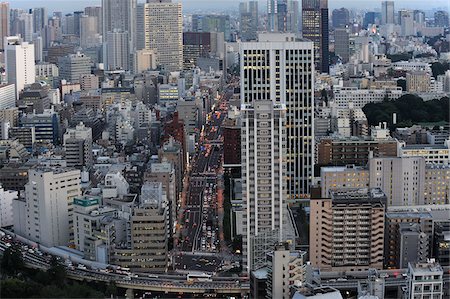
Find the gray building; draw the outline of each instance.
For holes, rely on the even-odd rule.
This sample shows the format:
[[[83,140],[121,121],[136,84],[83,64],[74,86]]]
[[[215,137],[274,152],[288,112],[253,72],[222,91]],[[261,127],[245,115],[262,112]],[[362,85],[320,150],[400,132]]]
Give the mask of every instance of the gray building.
[[[90,58],[84,54],[78,53],[76,54],[70,54],[66,56],[58,58],[58,62],[59,72],[60,79],[63,79],[71,83],[79,83],[81,75],[91,74],[91,67],[92,63]]]
[[[408,265],[408,263],[421,263],[426,261],[429,256],[429,236],[422,231],[419,224],[407,223],[400,223],[399,226],[399,235],[400,241],[398,267],[400,269],[406,268]]]
[[[348,29],[342,28],[337,28],[334,33],[335,35],[335,54],[341,58],[342,63],[346,63],[349,61],[350,53],[350,38]]]

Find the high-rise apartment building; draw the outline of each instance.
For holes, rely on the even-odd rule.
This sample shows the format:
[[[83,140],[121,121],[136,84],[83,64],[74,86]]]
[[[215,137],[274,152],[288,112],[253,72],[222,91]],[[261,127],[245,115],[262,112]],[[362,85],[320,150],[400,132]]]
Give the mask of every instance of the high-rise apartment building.
[[[384,235],[386,203],[386,197],[381,189],[377,188],[369,189],[359,189],[335,190],[330,192],[330,198],[324,199],[311,199],[310,230],[310,259],[313,266],[317,267],[322,271],[343,271],[368,270],[369,268],[382,269],[383,265]]]
[[[241,39],[243,41],[257,40],[257,33],[259,25],[258,12],[258,1],[250,1],[248,2],[241,2],[239,8],[239,20]]]
[[[315,56],[314,55],[317,70],[323,73],[329,73],[329,27],[328,4],[328,0],[302,0],[302,31],[303,37],[308,39],[314,42]]]
[[[393,24],[395,23],[394,16],[395,12],[394,11],[394,1],[382,1],[381,18],[381,23],[382,25],[387,24]]]
[[[1,37],[0,46],[0,50],[4,50],[4,38],[10,35],[10,14],[9,3],[7,2],[0,2],[0,39]]]
[[[137,17],[137,26],[138,30],[137,45],[138,50],[144,49],[151,50],[156,50],[159,64],[165,67],[166,70],[171,71],[181,70],[183,66],[183,43],[182,20],[182,7],[181,3],[173,3],[169,0],[151,0],[149,3],[141,4],[139,6]]]
[[[36,71],[35,70],[35,58],[34,45],[27,42],[23,42],[21,38],[17,36],[13,36],[9,37],[6,37],[4,42],[5,54],[6,75],[8,83],[15,84],[17,99],[20,92],[24,89],[25,85],[29,85],[35,82]]]
[[[28,172],[28,182],[25,186],[25,200],[14,200],[13,205],[15,218],[14,221],[14,228],[16,232],[29,239],[48,247],[59,246],[66,246],[74,241],[73,230],[72,206],[74,198],[81,195],[80,182],[80,171],[61,168],[36,168]]]
[[[107,69],[110,70],[122,69],[123,70],[131,70],[130,58],[129,37],[129,33],[125,31],[125,32],[118,29],[113,29],[115,30],[107,32],[106,45],[107,50],[106,53],[107,55],[105,60]]]
[[[260,34],[258,42],[243,43],[241,47],[241,93],[242,129],[241,134],[242,158],[243,199],[245,208],[244,217],[244,254],[247,270],[252,270],[264,265],[267,248],[262,248],[260,238],[267,238],[265,245],[271,246],[270,242],[275,242],[283,238],[286,215],[286,190],[291,197],[295,199],[302,193],[307,193],[309,186],[308,180],[312,177],[313,143],[310,133],[312,129],[312,91],[309,85],[296,83],[297,78],[302,77],[301,82],[312,80],[313,63],[313,43],[295,41],[294,34],[273,34]],[[303,98],[301,102],[296,99]]]

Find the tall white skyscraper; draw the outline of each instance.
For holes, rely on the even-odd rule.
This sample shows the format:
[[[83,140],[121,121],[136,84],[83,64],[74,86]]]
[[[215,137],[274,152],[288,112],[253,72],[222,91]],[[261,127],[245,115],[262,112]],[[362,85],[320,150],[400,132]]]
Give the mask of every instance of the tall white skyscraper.
[[[182,69],[183,65],[183,44],[182,21],[182,7],[181,3],[172,3],[171,0],[152,0],[148,3],[139,5],[137,16],[137,30],[138,34],[137,41],[137,49],[156,50],[159,63],[164,66],[168,71],[177,71]]]
[[[394,1],[383,1],[382,4],[382,12],[381,10],[382,17],[381,24],[393,24],[395,23],[394,18]]]
[[[283,241],[286,235],[287,211],[287,197],[294,199],[308,193],[313,173],[313,96],[313,42],[295,41],[295,34],[272,34],[259,34],[259,42],[241,43],[241,61],[242,161],[242,169],[244,212],[243,227],[244,232],[243,245],[245,265],[248,271],[264,266],[267,253],[277,241]]]
[[[24,88],[27,85],[35,83],[35,56],[34,45],[27,42],[23,42],[21,38],[17,36],[11,36],[4,39],[6,75],[8,83],[12,83],[15,84],[17,97]]]
[[[113,29],[115,30],[107,33],[107,40],[106,44],[107,48],[107,54],[106,61],[107,69],[111,70],[120,69],[126,70],[130,70],[130,63],[129,40],[129,33],[117,29]]]

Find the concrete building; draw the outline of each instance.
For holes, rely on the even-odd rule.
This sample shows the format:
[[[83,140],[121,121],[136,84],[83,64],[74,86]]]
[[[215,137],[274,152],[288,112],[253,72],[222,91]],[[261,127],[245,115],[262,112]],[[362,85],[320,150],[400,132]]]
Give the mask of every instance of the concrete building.
[[[382,189],[386,194],[388,206],[399,206],[420,205],[424,203],[424,191],[425,179],[424,175],[425,171],[425,159],[418,157],[415,158],[411,157],[409,158],[406,157],[402,158],[374,158],[369,160],[370,178],[370,187],[373,188],[377,187]]]
[[[48,19],[48,15],[47,8],[43,7],[37,7],[39,8],[34,8],[30,10],[30,13],[32,13],[33,19],[33,29],[34,27],[33,33],[40,33],[46,24],[47,26]]]
[[[368,189],[337,190],[330,192],[330,198],[324,199],[311,199],[310,234],[310,259],[313,266],[317,267],[322,271],[347,271],[368,270],[369,268],[382,269],[383,265],[384,233],[385,221],[386,197],[380,188]]]
[[[395,22],[394,13],[395,15],[394,6],[394,1],[382,1],[381,16],[381,23],[382,25],[387,24],[394,24]]]
[[[299,33],[299,2],[291,0],[271,0],[267,2],[267,6],[268,22],[267,29],[269,32],[292,33]]]
[[[66,56],[58,58],[58,63],[60,78],[65,80],[71,83],[79,83],[81,75],[86,75],[91,74],[91,61],[90,57],[89,57],[84,54],[79,53],[75,54],[70,54]]]
[[[399,148],[399,157],[424,157],[427,164],[431,164],[446,165],[450,164],[450,141],[448,141],[443,145],[431,145],[425,144],[409,145],[405,145]]]
[[[422,232],[418,224],[406,223],[399,224],[398,233],[399,242],[398,263],[397,268],[400,269],[407,268],[408,263],[422,263],[426,261],[430,254],[429,241],[429,237],[426,233]]]
[[[0,227],[9,227],[13,226],[14,223],[13,218],[14,220],[13,207],[13,200],[17,198],[18,196],[18,191],[6,190],[0,185]]]
[[[369,170],[365,168],[352,165],[346,165],[348,166],[325,167],[321,167],[321,194],[322,198],[328,198],[330,190],[334,190],[346,188],[369,188],[370,174]]]
[[[16,91],[15,84],[3,84],[1,85],[0,86],[0,110],[4,110],[16,107]]]
[[[408,267],[408,274],[407,297],[408,299],[421,298],[433,298],[442,299],[444,290],[443,287],[443,268],[438,264],[433,261],[429,261],[425,263],[410,263]]]
[[[316,70],[322,73],[329,73],[329,23],[328,0],[302,0],[302,33],[304,38],[314,41],[314,59],[316,63]]]
[[[5,37],[4,43],[5,59],[6,79],[9,84],[15,84],[16,92],[16,97],[18,98],[20,93],[24,88],[27,85],[34,83],[36,75],[35,66],[35,58],[34,45],[27,42],[23,42],[21,38],[16,36]]]
[[[32,151],[34,144],[36,140],[35,133],[35,128],[33,127],[10,127],[8,131],[8,137],[12,139],[16,139],[30,152]]]
[[[137,17],[137,30],[138,34],[137,41],[137,49],[156,50],[158,57],[158,63],[162,65],[167,71],[178,71],[183,69],[183,44],[182,21],[182,3],[173,3],[169,0],[162,1],[158,0],[152,0],[147,3],[139,5]]]
[[[165,272],[168,265],[168,238],[169,234],[168,213],[168,209],[166,200],[161,183],[146,183],[143,187],[138,205],[133,206],[130,221],[130,231],[131,241],[130,246],[123,247],[118,244],[114,247],[112,259],[113,263],[120,266],[129,268],[134,272]]]
[[[102,26],[103,28],[102,11],[102,7],[100,6],[88,6],[90,7],[85,7],[84,11],[84,15],[96,18],[97,24],[96,29],[97,27],[97,33],[100,35],[102,35],[103,31]]]
[[[91,74],[87,74],[85,75],[81,75],[80,80],[80,87],[82,91],[97,90],[99,87],[99,77],[95,75]]]
[[[424,204],[437,205],[450,203],[450,188],[449,184],[450,178],[450,165],[445,165],[427,164],[425,170],[425,175],[424,198]]]
[[[107,32],[106,53],[106,68],[109,70],[131,70],[130,52],[129,33],[125,31],[125,32],[118,29],[113,29],[115,30]]]
[[[384,256],[384,267],[387,269],[392,269],[407,268],[407,264],[418,258],[421,260],[428,258],[430,253],[431,243],[433,231],[433,217],[429,212],[407,211],[387,211],[386,216],[385,243]]]
[[[41,62],[35,65],[36,72],[36,77],[43,80],[56,77],[59,77],[59,70],[56,64],[54,64],[46,62]]]
[[[35,133],[35,140],[38,142],[46,142],[54,144],[58,144],[60,140],[59,129],[59,115],[55,112],[51,110],[47,110],[40,114],[28,114],[21,117],[19,122],[19,126],[28,128],[30,127],[34,127]]]
[[[410,93],[420,93],[429,92],[430,90],[431,80],[431,76],[429,73],[416,71],[417,72],[410,72],[406,74],[406,90]]]
[[[401,35],[405,37],[407,36],[411,36],[416,34],[414,24],[414,12],[409,10],[400,10],[398,13],[399,23],[401,27]]]
[[[90,168],[93,164],[92,141],[93,143],[92,134],[92,130],[90,127],[86,127],[82,122],[74,128],[68,128],[63,137],[63,142],[65,149],[65,157],[68,167],[76,167],[81,169],[84,167]]]
[[[399,87],[383,89],[359,89],[355,87],[341,87],[334,89],[334,101],[338,106],[340,108],[348,108],[351,102],[354,108],[363,108],[366,104],[371,103],[381,103],[386,98],[390,100],[395,100],[401,97],[403,93],[401,88]]]
[[[101,199],[100,197],[92,196],[81,196],[74,199],[73,208],[73,217],[74,239],[75,248],[84,253],[84,258],[86,259],[100,262],[103,259],[105,263],[109,263],[110,250],[113,245],[111,243],[115,241],[113,231],[110,231],[110,227],[103,225],[106,223],[117,214],[117,210],[108,206],[100,207]]]
[[[157,68],[158,63],[158,59],[157,54],[155,50],[148,50],[142,49],[144,50],[137,50],[134,55],[134,73],[137,74],[141,73],[148,70],[153,70]]]
[[[292,285],[303,285],[306,281],[306,267],[305,260],[306,252],[298,251],[289,251],[289,245],[285,244],[278,244],[273,251],[267,254],[268,266],[266,288],[266,298],[268,299],[275,298],[286,299],[290,298],[290,289]]]
[[[28,172],[29,181],[25,186],[25,200],[15,200],[13,204],[14,208],[14,228],[15,232],[33,241],[48,247],[59,246],[66,246],[72,244],[74,239],[73,230],[73,211],[72,207],[74,198],[81,195],[80,182],[80,171],[61,168],[35,168]]]

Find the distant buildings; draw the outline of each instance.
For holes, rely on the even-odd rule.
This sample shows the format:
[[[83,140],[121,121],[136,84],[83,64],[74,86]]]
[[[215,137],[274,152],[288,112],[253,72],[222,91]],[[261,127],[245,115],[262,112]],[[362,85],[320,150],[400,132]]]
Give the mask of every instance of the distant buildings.
[[[62,57],[61,56],[58,60],[59,73],[60,79],[66,80],[71,83],[80,83],[80,77],[83,75],[91,74],[91,58],[81,53],[75,54],[70,54],[66,56]]]
[[[348,24],[349,26],[350,20],[349,13],[348,9],[344,8],[339,8],[341,9],[334,9],[332,12],[332,20],[333,28],[337,29],[338,28],[345,28]]]
[[[4,46],[4,41],[5,37],[9,36],[10,32],[10,14],[9,3],[7,2],[1,2],[0,5],[0,40],[0,50],[4,50],[5,44]]]
[[[258,1],[250,1],[248,2],[241,2],[239,8],[239,29],[242,41],[249,41],[257,39],[257,33],[259,26],[259,22]]]
[[[395,12],[394,7],[394,1],[382,1],[381,16],[381,23],[382,25],[387,24],[395,24],[395,20],[394,16]]]
[[[267,5],[268,23],[268,28],[267,28],[269,32],[292,33],[299,33],[299,2],[295,0],[269,0]]]

